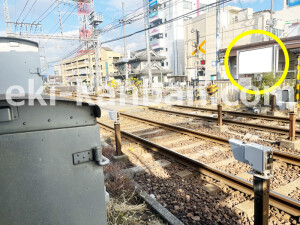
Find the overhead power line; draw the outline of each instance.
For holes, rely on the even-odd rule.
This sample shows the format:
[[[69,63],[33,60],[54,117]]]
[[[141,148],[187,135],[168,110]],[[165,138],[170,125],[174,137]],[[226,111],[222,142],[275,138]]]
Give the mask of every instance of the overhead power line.
[[[105,44],[120,40],[130,37],[145,31],[157,27],[170,23],[188,16],[190,16],[194,14],[199,10],[199,11],[203,11],[211,7],[214,7],[219,5],[228,3],[234,0],[222,0],[220,1],[206,5],[200,8],[198,8],[189,12],[174,18],[164,22],[155,26],[149,27],[150,28],[140,30],[125,36],[123,36],[106,41],[102,42],[102,44]],[[165,8],[165,9],[170,7],[175,4],[172,4]],[[71,55],[67,57],[69,57],[74,54],[74,50],[73,50]],[[79,56],[78,57],[82,56],[89,53],[86,53]],[[65,57],[64,59],[58,60],[60,61],[66,59]],[[119,26],[122,26],[122,24],[119,24]],[[78,49],[75,49],[77,53]],[[172,0],[168,0],[170,1]],[[113,29],[115,29],[114,27]]]
[[[62,26],[66,21],[72,14],[75,10],[76,8],[77,10],[77,6],[75,6],[72,11],[73,12],[69,13],[67,17],[62,21]],[[49,40],[50,39],[55,35],[55,32],[61,27],[58,26],[51,36],[48,38],[47,37],[47,41],[42,45],[45,46],[46,44]],[[59,22],[53,27],[55,28],[59,23]],[[47,33],[49,34],[52,32]]]
[[[141,7],[135,10],[134,9],[134,13],[130,13],[125,16],[125,20],[129,22],[126,23],[130,24],[129,23],[131,24],[144,18],[144,14],[145,15],[147,10],[146,10],[144,6],[149,4],[145,4],[142,9],[142,7]],[[116,25],[110,24],[106,25],[105,27],[101,29],[101,33],[107,32],[121,27],[123,25],[119,22],[115,24]],[[164,3],[168,3],[171,2],[167,7],[163,8],[157,10],[158,12],[166,10],[184,0],[177,0],[174,2],[171,1],[173,0],[169,0]],[[116,21],[124,20],[121,18]],[[141,8],[142,10],[143,11],[139,12]],[[133,15],[131,16],[129,18],[129,15]],[[141,16],[143,17],[140,17]]]
[[[43,17],[44,13],[45,15],[50,8],[51,10],[51,7],[58,1],[56,0],[42,13],[35,21],[34,19],[33,23],[34,23],[39,20],[39,19]]]
[[[27,0],[27,1],[20,14],[17,20],[16,19],[16,24],[22,15],[29,1],[30,0]]]
[[[116,41],[124,39],[122,38],[127,38],[135,35],[150,29],[164,25],[175,21],[183,18],[189,16],[194,15],[192,14],[197,13],[198,10],[202,11],[210,7],[212,7],[227,3],[228,3],[234,0],[224,0],[220,1],[206,5],[200,8],[196,9],[184,14],[174,18],[166,21],[160,24],[150,27],[149,28],[140,30],[125,36],[122,36],[117,38],[102,42],[102,44],[110,43]]]
[[[22,22],[23,23],[33,8],[37,1],[38,0],[35,0],[33,4],[32,5],[23,19]]]

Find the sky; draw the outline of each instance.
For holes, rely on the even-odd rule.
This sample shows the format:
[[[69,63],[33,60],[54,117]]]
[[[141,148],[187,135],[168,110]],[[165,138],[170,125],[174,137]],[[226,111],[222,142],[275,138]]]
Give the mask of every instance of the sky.
[[[50,10],[41,17],[40,17],[45,10],[55,2],[54,0],[8,0],[10,19],[11,21],[26,22],[30,23],[35,22],[39,22],[42,24],[44,33],[49,34],[56,33],[60,35],[58,9],[56,8],[48,15],[47,15]],[[47,60],[51,65],[63,58],[80,44],[79,41],[68,41],[49,39],[47,40],[39,41],[42,48],[41,53],[47,56]],[[102,28],[113,23],[116,24],[118,20],[122,18],[122,0],[94,0],[95,4],[95,10],[102,13],[104,21],[99,27]],[[77,12],[76,8],[69,4],[62,4],[60,5],[63,24],[63,31],[65,34],[78,35],[79,25]],[[235,0],[229,4],[232,5],[243,8],[253,8],[255,12],[271,8],[271,0]],[[127,49],[132,51],[145,48],[145,33],[143,32],[126,39]],[[124,0],[125,14],[133,13],[144,5],[143,0]],[[100,35],[102,42],[123,36],[123,29],[121,27]],[[126,25],[126,34],[129,34],[144,28],[144,21],[143,19],[130,24]],[[123,40],[113,42],[105,45],[116,51],[123,53]],[[0,6],[0,36],[5,36],[5,25],[4,21],[3,8]],[[274,0],[273,6],[275,11],[282,9],[283,4],[283,0]],[[57,4],[56,2],[51,9]],[[27,6],[24,8],[27,2]]]

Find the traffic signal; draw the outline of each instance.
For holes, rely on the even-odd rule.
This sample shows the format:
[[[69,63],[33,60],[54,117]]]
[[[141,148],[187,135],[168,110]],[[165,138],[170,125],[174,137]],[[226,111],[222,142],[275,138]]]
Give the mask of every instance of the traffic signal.
[[[204,71],[203,70],[199,70],[197,74],[199,76],[204,76]]]
[[[205,60],[201,60],[201,65],[205,65]]]

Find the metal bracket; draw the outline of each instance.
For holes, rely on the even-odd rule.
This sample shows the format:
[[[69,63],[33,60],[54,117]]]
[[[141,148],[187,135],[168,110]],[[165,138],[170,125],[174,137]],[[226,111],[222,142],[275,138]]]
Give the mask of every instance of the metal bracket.
[[[88,151],[81,152],[73,154],[73,164],[76,165],[87,162],[92,161],[93,161],[93,154],[92,150],[88,150]]]
[[[96,147],[94,149],[82,152],[74,153],[73,156],[73,164],[76,165],[87,162],[91,161],[95,161],[98,165],[103,166],[109,164],[110,160],[102,155],[101,147]]]
[[[10,107],[0,107],[0,122],[6,122],[18,119],[18,112],[17,107],[13,107],[14,106]]]

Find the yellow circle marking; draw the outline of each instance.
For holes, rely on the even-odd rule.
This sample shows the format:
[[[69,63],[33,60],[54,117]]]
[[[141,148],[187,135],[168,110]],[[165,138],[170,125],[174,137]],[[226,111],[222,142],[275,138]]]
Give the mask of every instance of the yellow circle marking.
[[[235,86],[240,90],[249,94],[262,94],[270,92],[279,87],[284,80],[288,72],[289,66],[289,55],[287,50],[285,46],[281,40],[275,35],[267,31],[261,30],[251,30],[244,32],[239,35],[232,40],[227,49],[225,55],[224,64],[226,73],[229,79],[232,83]],[[246,36],[252,34],[258,34],[256,33],[265,35],[270,37],[276,41],[280,46],[282,49],[284,53],[285,59],[285,66],[284,71],[280,79],[271,87],[265,90],[261,90],[255,91],[247,89],[242,86],[235,81],[230,72],[228,63],[229,59],[229,55],[233,46],[235,45],[237,41]]]

